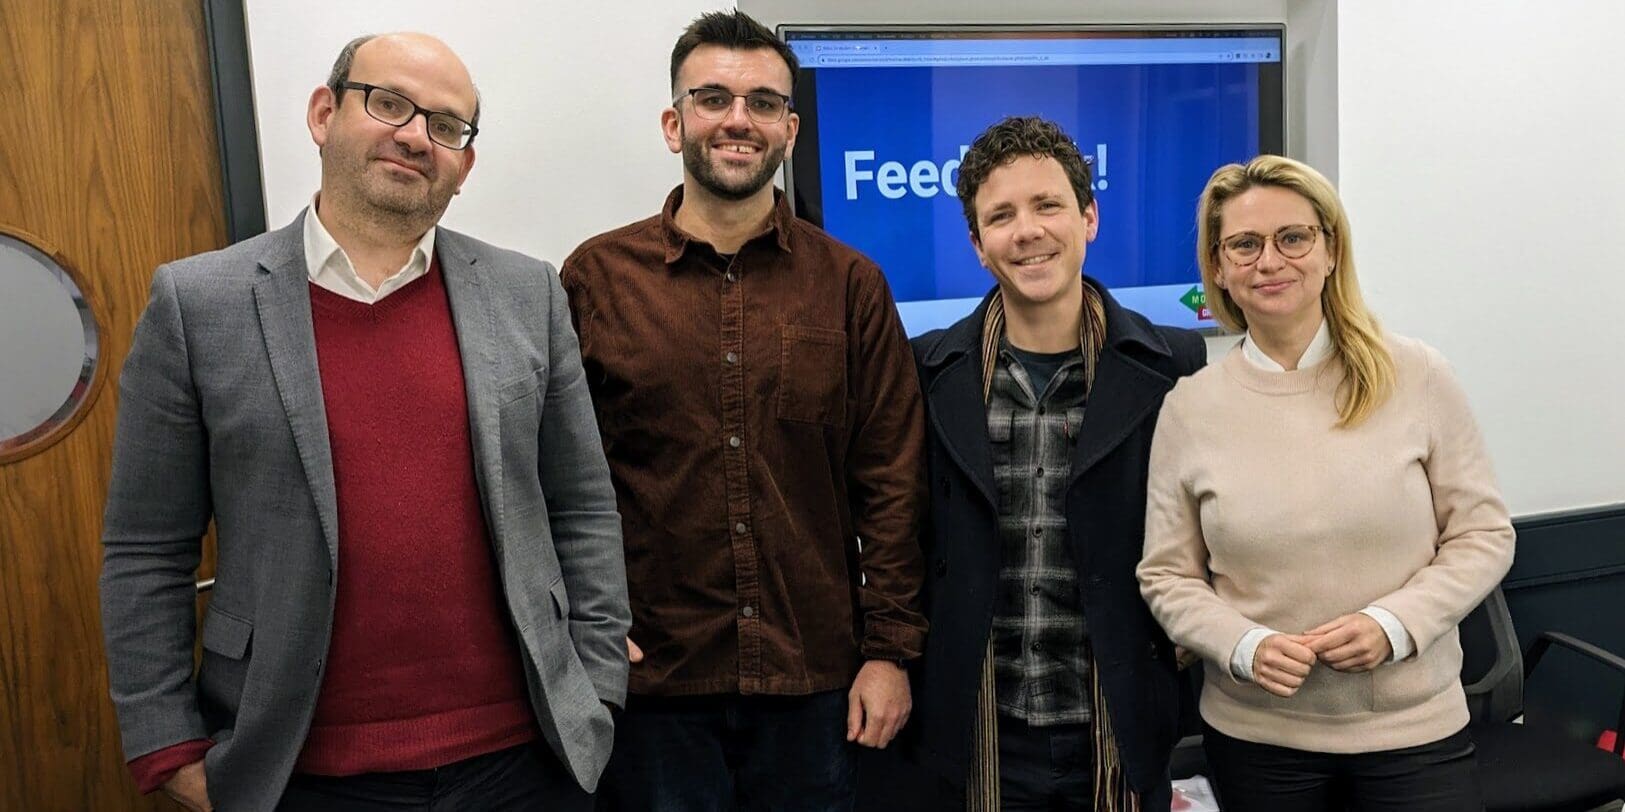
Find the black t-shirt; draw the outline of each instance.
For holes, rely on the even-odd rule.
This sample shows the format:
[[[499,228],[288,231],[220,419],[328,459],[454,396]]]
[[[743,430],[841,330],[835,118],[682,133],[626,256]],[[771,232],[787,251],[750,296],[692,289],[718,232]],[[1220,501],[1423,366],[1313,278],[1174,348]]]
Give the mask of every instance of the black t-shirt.
[[[1040,353],[1023,350],[1007,342],[1008,347],[1026,373],[1034,390],[1035,399],[1041,399],[1053,377],[1066,362],[1078,357],[1079,347],[1056,353]]]

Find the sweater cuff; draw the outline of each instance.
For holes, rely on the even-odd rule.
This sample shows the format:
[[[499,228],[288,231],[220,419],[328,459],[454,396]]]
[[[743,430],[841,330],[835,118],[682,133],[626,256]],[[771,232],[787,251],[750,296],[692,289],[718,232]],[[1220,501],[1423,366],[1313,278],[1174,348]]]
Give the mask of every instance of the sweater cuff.
[[[1260,626],[1246,632],[1233,650],[1230,662],[1230,671],[1233,678],[1242,682],[1253,682],[1254,662],[1256,651],[1262,641],[1277,632],[1272,629]]]
[[[1381,626],[1390,643],[1392,653],[1387,663],[1399,662],[1412,654],[1414,650],[1414,642],[1399,618],[1390,611],[1381,607],[1373,605],[1360,610],[1360,613],[1369,616]]]
[[[211,739],[197,739],[180,743],[152,752],[129,761],[127,765],[141,794],[147,794],[159,789],[182,767],[201,760],[214,743]]]

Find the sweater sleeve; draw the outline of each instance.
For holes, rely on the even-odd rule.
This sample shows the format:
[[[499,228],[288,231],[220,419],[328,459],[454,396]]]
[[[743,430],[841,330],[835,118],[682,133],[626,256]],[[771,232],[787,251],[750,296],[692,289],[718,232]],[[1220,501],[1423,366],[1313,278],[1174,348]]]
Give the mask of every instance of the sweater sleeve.
[[[1499,491],[1485,444],[1460,386],[1447,362],[1433,348],[1423,348],[1427,366],[1424,394],[1429,441],[1423,465],[1429,483],[1438,532],[1435,557],[1399,589],[1372,602],[1397,616],[1411,635],[1417,652],[1425,650],[1441,635],[1458,624],[1502,579],[1512,564],[1515,534]]]
[[[1150,610],[1172,641],[1190,649],[1229,672],[1229,661],[1246,632],[1259,626],[1218,597],[1210,582],[1209,553],[1200,520],[1198,498],[1189,485],[1190,470],[1196,449],[1183,415],[1189,389],[1181,381],[1165,402],[1153,440],[1149,469],[1147,511],[1143,556],[1136,573]]]

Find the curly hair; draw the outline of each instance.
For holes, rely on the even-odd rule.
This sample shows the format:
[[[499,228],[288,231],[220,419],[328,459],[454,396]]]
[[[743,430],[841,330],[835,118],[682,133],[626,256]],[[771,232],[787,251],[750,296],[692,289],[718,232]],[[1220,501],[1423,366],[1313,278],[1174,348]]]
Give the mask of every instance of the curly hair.
[[[1058,124],[1036,116],[1016,117],[1012,115],[993,125],[976,137],[959,166],[956,188],[970,232],[980,237],[975,211],[975,195],[994,170],[1022,156],[1053,158],[1062,166],[1074,191],[1080,211],[1094,202],[1091,167],[1073,141]]]

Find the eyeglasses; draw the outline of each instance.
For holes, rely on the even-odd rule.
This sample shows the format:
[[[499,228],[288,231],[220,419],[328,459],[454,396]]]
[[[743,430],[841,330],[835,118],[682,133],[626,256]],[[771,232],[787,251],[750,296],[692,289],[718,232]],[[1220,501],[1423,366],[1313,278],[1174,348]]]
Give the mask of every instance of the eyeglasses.
[[[404,126],[421,113],[426,118],[426,132],[432,142],[453,150],[463,150],[468,146],[479,130],[474,125],[450,113],[429,110],[421,107],[403,95],[388,89],[365,83],[347,82],[341,85],[342,89],[363,91],[364,95],[364,108],[371,117],[383,123],[398,127]]]
[[[1218,243],[1225,256],[1235,265],[1242,266],[1253,264],[1262,256],[1266,243],[1273,241],[1277,252],[1284,258],[1298,259],[1308,255],[1313,248],[1320,233],[1331,234],[1329,230],[1317,225],[1289,225],[1279,229],[1272,235],[1263,235],[1253,232],[1242,232],[1223,239]]]
[[[721,88],[702,87],[689,89],[673,100],[675,106],[685,97],[692,97],[695,113],[706,120],[721,120],[729,114],[735,99],[743,97],[746,101],[745,109],[749,118],[760,124],[773,124],[782,120],[790,107],[790,97],[772,91],[755,91],[744,94],[735,94]]]

